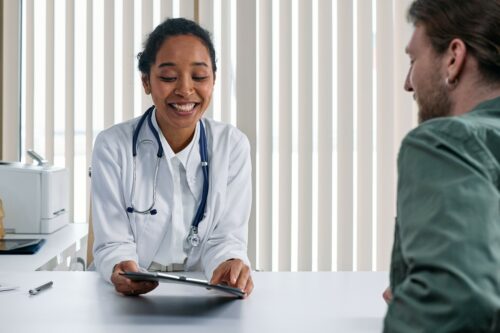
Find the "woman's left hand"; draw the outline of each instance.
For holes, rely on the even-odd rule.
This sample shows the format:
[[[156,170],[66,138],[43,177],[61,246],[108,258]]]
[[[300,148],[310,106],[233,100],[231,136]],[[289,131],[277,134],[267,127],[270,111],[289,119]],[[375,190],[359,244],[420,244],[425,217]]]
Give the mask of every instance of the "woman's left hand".
[[[240,259],[231,259],[222,263],[214,270],[212,278],[210,282],[212,284],[226,284],[229,286],[238,288],[245,292],[245,297],[249,296],[253,289],[254,285],[252,280],[250,268]]]

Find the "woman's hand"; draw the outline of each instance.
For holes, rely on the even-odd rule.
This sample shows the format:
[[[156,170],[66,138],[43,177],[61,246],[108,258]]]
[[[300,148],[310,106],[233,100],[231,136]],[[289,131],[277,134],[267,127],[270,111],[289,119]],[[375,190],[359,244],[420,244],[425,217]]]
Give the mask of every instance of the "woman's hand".
[[[139,271],[137,263],[134,261],[123,261],[115,265],[111,278],[111,280],[115,287],[115,290],[118,292],[128,296],[134,296],[146,293],[154,289],[158,286],[158,282],[154,281],[133,281],[119,274],[126,271],[129,272],[137,272]]]
[[[245,292],[245,297],[249,296],[253,289],[254,285],[252,280],[250,268],[240,259],[231,259],[222,263],[214,270],[212,278],[210,281],[211,284],[225,284],[229,286],[238,288]]]

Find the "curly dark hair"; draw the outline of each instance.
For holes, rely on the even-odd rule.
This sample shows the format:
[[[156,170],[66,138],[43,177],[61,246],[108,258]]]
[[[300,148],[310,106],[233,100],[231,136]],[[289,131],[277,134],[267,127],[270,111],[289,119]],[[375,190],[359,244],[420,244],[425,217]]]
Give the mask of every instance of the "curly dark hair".
[[[211,60],[214,77],[217,69],[215,51],[210,33],[195,22],[184,18],[168,18],[155,28],[148,36],[144,44],[144,50],[137,55],[138,63],[138,69],[145,75],[149,75],[152,64],[154,64],[156,60],[156,56],[161,46],[166,39],[173,36],[184,35],[192,35],[199,38],[201,42],[205,45],[208,50]]]
[[[462,40],[471,54],[477,59],[480,73],[486,81],[496,83],[500,82],[500,0],[415,0],[411,5],[408,12],[408,20],[413,23],[423,25],[434,49],[439,54],[443,54],[447,49],[451,41],[455,38]]]

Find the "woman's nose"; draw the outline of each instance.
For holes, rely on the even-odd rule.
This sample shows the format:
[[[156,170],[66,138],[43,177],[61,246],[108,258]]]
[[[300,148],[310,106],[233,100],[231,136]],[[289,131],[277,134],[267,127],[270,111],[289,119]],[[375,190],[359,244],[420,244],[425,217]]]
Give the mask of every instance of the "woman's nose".
[[[194,91],[193,85],[190,79],[182,79],[178,81],[178,85],[174,91],[175,94],[182,97],[187,97],[191,95]]]

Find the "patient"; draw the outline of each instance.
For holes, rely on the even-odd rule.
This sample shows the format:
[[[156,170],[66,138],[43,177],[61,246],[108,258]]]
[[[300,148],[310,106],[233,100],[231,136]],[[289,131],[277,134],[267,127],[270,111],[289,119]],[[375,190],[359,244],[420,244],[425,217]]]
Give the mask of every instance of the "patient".
[[[419,107],[419,126],[408,134],[403,141],[398,158],[398,172],[397,217],[390,273],[390,289],[384,294],[389,303],[383,332],[500,332],[500,58],[500,0],[415,0],[411,6],[407,17],[416,27],[406,50],[410,60],[410,67],[404,88],[413,95]]]

